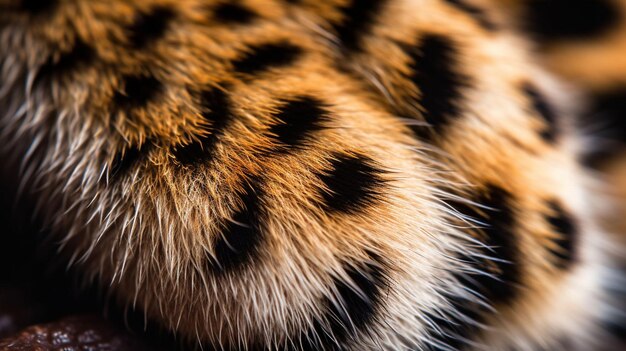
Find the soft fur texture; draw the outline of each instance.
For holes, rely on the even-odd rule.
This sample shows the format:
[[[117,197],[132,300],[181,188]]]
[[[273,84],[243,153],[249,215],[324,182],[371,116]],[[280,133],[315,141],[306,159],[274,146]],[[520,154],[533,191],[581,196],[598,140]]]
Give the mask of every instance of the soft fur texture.
[[[190,343],[221,349],[426,350],[587,349],[600,338],[600,325],[611,312],[604,282],[612,280],[613,239],[595,222],[595,204],[607,205],[595,195],[597,182],[579,161],[588,144],[572,118],[584,108],[578,104],[576,87],[558,82],[533,60],[531,43],[504,27],[515,5],[503,9],[486,1],[401,0],[212,1],[208,0],[94,1],[0,1],[0,134],[3,171],[18,176],[22,196],[37,199],[37,217],[51,229],[63,260],[126,304],[134,306]]]

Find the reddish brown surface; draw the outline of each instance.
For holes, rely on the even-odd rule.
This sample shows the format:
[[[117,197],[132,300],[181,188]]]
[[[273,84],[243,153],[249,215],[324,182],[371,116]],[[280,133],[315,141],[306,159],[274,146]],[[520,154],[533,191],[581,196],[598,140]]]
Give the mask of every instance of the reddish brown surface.
[[[124,351],[129,350],[138,351],[150,349],[139,338],[95,316],[73,316],[49,323],[32,326],[4,339],[0,340],[0,350],[31,351],[57,350],[62,351]]]
[[[143,313],[123,313],[125,309],[116,307],[110,299],[106,299],[97,287],[79,287],[80,277],[67,269],[64,264],[52,264],[59,261],[57,249],[47,233],[40,230],[39,224],[33,221],[30,215],[34,212],[27,202],[21,203],[16,207],[14,187],[6,186],[15,182],[3,177],[0,170],[0,351],[37,351],[41,350],[84,351],[169,350],[176,349],[178,343],[167,335],[162,338],[158,332],[144,334],[143,320]],[[124,319],[129,320],[131,333],[126,326]],[[100,317],[106,312],[109,318]]]
[[[45,314],[46,308],[40,303],[35,301],[31,298],[23,291],[14,287],[0,287],[0,339],[9,335],[13,334],[35,322],[40,321],[45,319]]]

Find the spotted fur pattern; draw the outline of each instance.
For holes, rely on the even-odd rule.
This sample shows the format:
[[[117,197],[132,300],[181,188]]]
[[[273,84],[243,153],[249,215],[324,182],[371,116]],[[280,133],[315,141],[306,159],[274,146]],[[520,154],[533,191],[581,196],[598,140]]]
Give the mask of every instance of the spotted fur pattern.
[[[2,0],[0,4],[0,133],[3,170],[19,178],[20,195],[36,199],[36,215],[53,234],[62,260],[77,267],[85,281],[95,281],[122,303],[134,306],[190,343],[216,349],[319,350],[420,350],[589,349],[609,308],[602,281],[610,280],[610,240],[588,209],[595,182],[579,160],[585,144],[572,119],[578,111],[569,87],[556,81],[530,57],[532,45],[504,26],[507,13],[481,1],[447,0],[245,0],[56,1]]]

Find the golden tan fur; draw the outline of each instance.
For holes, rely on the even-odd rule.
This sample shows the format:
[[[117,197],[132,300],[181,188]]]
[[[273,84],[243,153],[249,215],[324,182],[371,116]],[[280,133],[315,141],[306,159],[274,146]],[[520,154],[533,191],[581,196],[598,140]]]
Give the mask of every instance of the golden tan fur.
[[[63,258],[122,302],[145,311],[148,317],[183,337],[191,345],[207,344],[219,349],[300,348],[317,320],[329,329],[333,322],[324,318],[323,300],[342,304],[335,281],[343,281],[354,290],[361,288],[349,269],[365,263],[385,271],[375,320],[350,338],[325,347],[354,350],[447,348],[433,339],[446,333],[433,327],[435,317],[464,320],[450,296],[465,298],[469,303],[494,305],[478,314],[484,317],[468,348],[498,350],[514,346],[524,349],[539,345],[554,349],[563,336],[574,338],[573,343],[584,350],[594,336],[606,301],[601,285],[607,274],[604,250],[608,238],[587,211],[591,179],[576,159],[582,144],[569,119],[576,110],[561,85],[530,60],[526,43],[509,32],[488,32],[463,12],[439,0],[388,0],[357,52],[346,52],[334,36],[333,23],[342,21],[341,9],[348,1],[304,1],[300,4],[261,0],[240,2],[258,14],[254,22],[245,25],[220,23],[211,16],[215,1],[62,1],[51,16],[20,13],[17,2],[3,0],[0,15],[0,59],[3,85],[0,89],[2,156],[7,173],[19,170],[24,195],[36,198],[40,215],[60,243]],[[446,133],[432,132],[431,139],[414,137],[408,127],[421,125],[428,131],[419,101],[424,93],[409,79],[411,59],[404,49],[433,34],[449,37],[458,50],[458,69],[473,79],[463,91],[459,115],[446,128]],[[475,200],[491,186],[513,195],[509,203],[520,271],[519,294],[512,301],[492,302],[465,290],[460,278],[479,272],[498,276],[501,263],[489,254],[485,224],[449,204],[459,202],[488,219],[495,216]],[[380,199],[357,211],[337,213],[324,210],[324,174],[331,172],[333,159],[364,156],[380,173]],[[252,187],[259,194],[264,237],[253,262],[231,272],[215,273],[207,262],[216,257],[216,245],[225,226],[247,205],[240,195]],[[301,147],[277,153],[271,130],[282,102],[304,95],[323,100],[331,119]],[[203,117],[197,90],[216,89],[227,93],[233,116],[210,157],[191,165],[180,162],[175,153],[214,132],[214,126]],[[256,45],[277,42],[296,44],[304,53],[293,63],[251,75],[235,73],[233,65]],[[176,10],[162,37],[140,49],[129,49],[128,28],[138,12],[150,12],[156,5]],[[575,264],[564,272],[553,255],[561,236],[545,219],[556,214],[546,203],[556,201],[575,218],[578,235]],[[122,109],[111,102],[124,88],[124,75],[149,74],[163,84],[163,92],[140,108]],[[60,57],[80,41],[94,48],[97,59],[64,75],[37,81],[37,72],[52,57]],[[548,126],[520,88],[530,83],[549,99],[558,115],[559,136],[553,144],[538,135]],[[131,153],[134,147],[146,148],[142,158],[121,176],[111,172],[116,158]]]

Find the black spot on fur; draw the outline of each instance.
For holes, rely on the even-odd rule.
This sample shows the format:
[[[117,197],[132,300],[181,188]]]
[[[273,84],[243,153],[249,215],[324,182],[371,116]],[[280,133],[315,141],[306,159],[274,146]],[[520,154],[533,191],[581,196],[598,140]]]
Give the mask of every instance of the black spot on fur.
[[[603,124],[605,127],[601,132],[603,137],[620,141],[626,145],[626,85],[614,90],[599,93],[592,97],[593,102],[589,116],[590,120]]]
[[[320,350],[339,351],[343,350],[339,340],[335,339],[332,331],[327,330],[330,329],[324,325],[323,321],[316,317],[312,322],[312,325],[308,326],[306,330],[287,344],[284,348],[287,351],[313,351]]]
[[[546,42],[564,40],[580,40],[589,39],[600,36],[618,24],[621,16],[617,3],[610,0],[528,0],[521,3],[525,6],[524,12],[525,30],[533,34],[539,42]]]
[[[468,289],[479,293],[492,303],[497,304],[506,304],[514,300],[518,294],[522,272],[520,265],[521,261],[519,257],[518,244],[516,233],[516,219],[513,210],[512,195],[504,189],[494,185],[488,185],[485,191],[473,201],[483,206],[479,208],[460,203],[449,201],[448,204],[465,216],[478,222],[484,233],[483,243],[489,248],[483,249],[484,255],[496,259],[490,261],[494,266],[490,276],[486,275],[474,275],[460,279],[466,283],[470,283]]]
[[[463,350],[480,331],[480,326],[484,319],[479,312],[480,306],[472,301],[448,294],[446,298],[452,307],[458,314],[454,314],[441,311],[440,313],[434,312],[426,312],[423,317],[426,318],[431,326],[428,330],[428,334],[429,340],[432,344],[432,350]],[[479,297],[471,297],[476,299]]]
[[[541,133],[541,137],[545,140],[551,143],[555,142],[559,134],[558,118],[556,113],[553,108],[542,94],[531,84],[524,84],[523,91],[531,102],[532,107],[543,120],[545,124],[545,126]]]
[[[452,350],[463,350],[481,330],[481,325],[484,321],[488,310],[477,301],[486,298],[485,293],[491,281],[485,282],[485,278],[475,273],[453,271],[452,275],[460,285],[456,290],[449,288],[442,294],[455,313],[444,311],[427,312],[423,317],[427,320],[429,340],[433,343],[432,349],[436,350],[448,348]],[[476,220],[482,216],[476,210],[467,204],[455,201],[448,201],[448,204],[460,213]],[[474,269],[483,271],[487,263],[472,257],[463,255],[457,259],[471,265]],[[489,278],[496,280],[498,278]]]
[[[270,132],[280,144],[293,148],[303,145],[310,137],[315,132],[324,128],[324,124],[328,119],[328,112],[325,108],[324,103],[315,98],[307,96],[300,96],[290,100],[286,101],[275,115],[276,122],[270,128]]]
[[[418,102],[423,108],[423,116],[426,122],[430,124],[435,132],[440,133],[455,118],[459,117],[459,106],[462,89],[468,85],[468,78],[458,70],[459,65],[457,61],[459,54],[457,49],[451,39],[440,35],[430,34],[423,37],[419,46],[413,49],[410,54],[412,62],[411,67],[413,74],[410,78],[420,92]],[[415,127],[414,130],[418,136],[428,136],[423,127]]]
[[[481,238],[486,248],[477,248],[483,256],[493,258],[487,259],[466,255],[457,258],[481,273],[453,271],[452,275],[460,283],[459,290],[450,288],[443,294],[449,304],[458,313],[440,312],[426,312],[425,316],[433,327],[429,329],[428,333],[433,343],[433,349],[463,350],[468,346],[483,327],[487,315],[493,312],[477,301],[481,300],[494,305],[511,303],[518,294],[521,274],[519,255],[514,229],[516,225],[511,206],[511,194],[499,187],[489,184],[473,201],[482,205],[482,207],[472,206],[461,201],[446,200],[447,204],[470,220],[473,225],[480,227],[485,236]]]
[[[448,3],[462,11],[466,13],[473,18],[485,29],[489,31],[493,31],[497,29],[496,25],[488,18],[484,10],[478,7],[466,2],[465,0],[444,0]]]
[[[249,52],[246,53],[240,58],[232,63],[236,72],[252,75],[272,68],[290,65],[295,61],[302,52],[301,48],[290,43],[286,42],[280,42],[276,43],[270,43],[257,46],[251,47]]]
[[[626,85],[612,90],[595,93],[591,98],[592,103],[589,109],[581,118],[582,129],[589,130],[593,130],[598,142],[599,148],[588,154],[584,155],[582,161],[585,166],[593,168],[602,168],[606,163],[611,161],[616,156],[621,155],[626,147]]]
[[[210,88],[200,92],[200,108],[203,116],[210,125],[210,134],[202,137],[197,141],[185,146],[178,147],[173,153],[177,160],[184,165],[192,165],[203,160],[209,159],[212,155],[215,145],[232,118],[229,99],[224,90],[217,88]]]
[[[230,23],[247,24],[251,22],[256,18],[256,14],[248,8],[240,4],[234,3],[221,3],[215,7],[213,11],[213,15],[216,20],[220,22],[226,23]]]
[[[262,233],[260,227],[260,214],[261,196],[258,186],[259,179],[255,179],[250,182],[240,196],[242,207],[236,211],[231,220],[226,223],[223,229],[222,234],[217,240],[214,247],[215,259],[211,264],[215,272],[222,273],[232,271],[251,261],[257,252],[258,247],[262,240]]]
[[[37,75],[37,81],[48,79],[55,77],[60,77],[78,71],[92,62],[97,59],[97,55],[94,49],[83,41],[77,38],[74,45],[70,51],[63,53],[56,59],[52,57],[45,62],[40,69]]]
[[[344,350],[344,345],[349,343],[359,332],[367,332],[367,328],[375,322],[380,311],[384,292],[388,284],[384,261],[380,256],[372,252],[368,252],[369,261],[360,263],[356,265],[344,265],[344,270],[351,281],[345,281],[337,276],[334,281],[334,286],[337,292],[334,298],[326,297],[322,303],[324,314],[322,318],[318,317],[313,321],[313,325],[294,342],[301,344],[291,347],[295,350]]]
[[[142,145],[130,147],[122,151],[117,153],[110,167],[109,175],[112,177],[119,177],[125,174],[143,159],[151,151],[153,147],[153,142],[150,140],[146,140]]]
[[[129,34],[128,41],[134,48],[139,49],[143,48],[163,37],[171,21],[174,17],[174,13],[172,9],[165,7],[159,6],[152,9],[147,13],[137,13],[132,25],[128,28]]]
[[[58,4],[58,0],[22,0],[18,3],[21,10],[29,13],[35,15],[45,13],[50,13]]]
[[[113,100],[116,106],[128,110],[145,107],[150,102],[154,100],[163,90],[163,84],[153,76],[149,75],[129,75],[122,78],[122,90],[118,90],[115,94]]]
[[[361,49],[361,42],[363,37],[367,35],[376,21],[376,17],[382,12],[385,2],[384,0],[350,0],[349,4],[341,9],[342,15],[342,19],[340,23],[334,25],[333,28],[342,46],[348,51],[357,51]]]
[[[513,210],[512,195],[502,188],[492,185],[487,188],[485,197],[478,200],[480,204],[487,206],[490,210],[485,210],[486,214],[480,220],[488,225],[484,230],[486,237],[485,242],[490,249],[491,256],[500,260],[496,262],[497,268],[496,276],[498,280],[492,279],[483,275],[476,278],[484,289],[484,293],[492,303],[510,303],[517,297],[519,289],[522,273],[520,265],[521,261],[519,255],[516,228],[516,219]]]
[[[332,329],[345,328],[347,333],[351,332],[349,326],[351,325],[358,330],[368,325],[375,318],[374,314],[381,299],[381,291],[385,284],[385,276],[381,266],[382,259],[373,253],[369,254],[371,262],[366,262],[356,266],[348,266],[344,267],[347,274],[354,284],[355,287],[340,279],[336,279],[335,284],[338,293],[339,301],[342,306],[338,307],[333,304],[332,311],[333,316],[332,320],[339,323]]]
[[[554,241],[557,246],[557,250],[551,250],[552,254],[558,259],[557,267],[561,269],[566,269],[570,267],[575,260],[575,253],[578,231],[575,223],[571,215],[566,212],[558,202],[554,201],[550,201],[548,204],[552,213],[545,218],[551,226],[554,232],[560,236],[559,238],[554,240]]]
[[[363,156],[339,155],[331,161],[331,169],[319,175],[325,187],[321,193],[324,203],[328,210],[337,212],[352,213],[356,212],[372,204],[381,197],[381,190],[384,185],[384,181],[379,175],[383,172],[373,166],[373,161]]]
[[[605,321],[602,324],[603,330],[610,336],[611,340],[611,344],[617,346],[617,350],[623,349],[626,345],[626,318],[623,314],[626,310],[623,309],[623,306],[619,306],[622,308],[620,310],[621,314],[617,314],[613,319]],[[626,301],[626,297],[623,293],[617,298],[621,299],[616,301]]]

